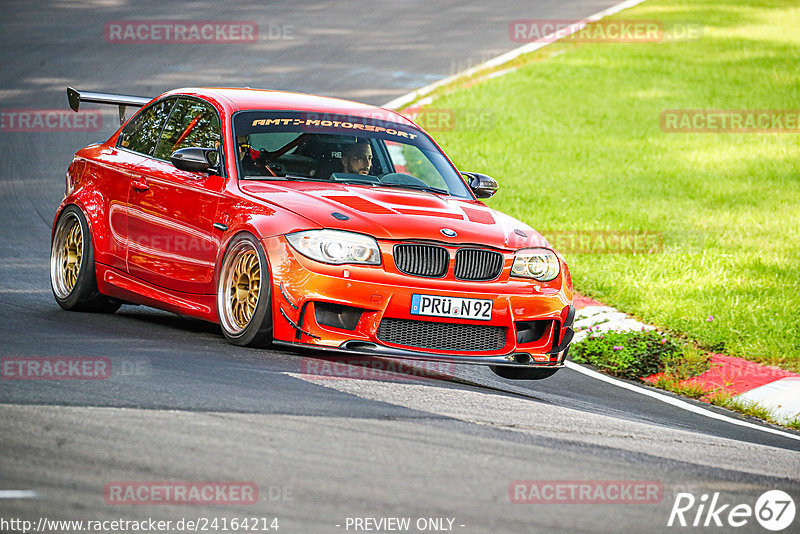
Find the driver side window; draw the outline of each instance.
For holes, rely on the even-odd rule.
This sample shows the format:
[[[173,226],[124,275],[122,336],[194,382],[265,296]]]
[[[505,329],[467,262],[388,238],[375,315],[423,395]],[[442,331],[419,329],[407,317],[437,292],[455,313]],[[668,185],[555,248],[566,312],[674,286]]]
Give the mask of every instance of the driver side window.
[[[171,154],[178,149],[190,147],[209,148],[215,149],[219,147],[221,140],[221,131],[219,118],[214,108],[206,103],[193,99],[181,98],[174,107],[165,125],[159,142],[154,155],[158,159],[169,160]]]

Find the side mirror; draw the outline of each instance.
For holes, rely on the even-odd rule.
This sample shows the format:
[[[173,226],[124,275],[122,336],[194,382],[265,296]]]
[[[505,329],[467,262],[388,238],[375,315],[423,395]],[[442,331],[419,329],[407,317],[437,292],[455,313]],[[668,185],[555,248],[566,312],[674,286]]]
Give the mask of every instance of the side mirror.
[[[171,163],[178,169],[190,172],[215,173],[219,172],[219,154],[216,149],[208,148],[189,147],[177,150],[171,154],[170,159]]]
[[[493,196],[497,191],[499,187],[498,182],[494,179],[484,174],[472,172],[465,172],[461,174],[467,179],[470,188],[478,199],[488,198]]]

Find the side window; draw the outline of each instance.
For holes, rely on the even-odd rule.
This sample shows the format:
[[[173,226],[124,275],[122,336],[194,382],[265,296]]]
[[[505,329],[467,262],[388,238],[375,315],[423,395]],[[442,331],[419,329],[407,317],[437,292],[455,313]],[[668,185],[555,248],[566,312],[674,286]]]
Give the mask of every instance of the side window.
[[[426,184],[433,187],[449,190],[447,183],[439,172],[434,164],[425,153],[415,146],[391,141],[385,141],[395,172],[412,175]]]
[[[221,140],[221,130],[218,116],[213,107],[206,103],[196,100],[183,98],[178,100],[164,127],[161,137],[154,155],[160,159],[168,160],[171,154],[176,150],[189,147],[210,148],[218,148]]]
[[[146,155],[153,155],[162,129],[176,100],[172,97],[153,104],[136,115],[122,131],[119,138],[118,146]]]

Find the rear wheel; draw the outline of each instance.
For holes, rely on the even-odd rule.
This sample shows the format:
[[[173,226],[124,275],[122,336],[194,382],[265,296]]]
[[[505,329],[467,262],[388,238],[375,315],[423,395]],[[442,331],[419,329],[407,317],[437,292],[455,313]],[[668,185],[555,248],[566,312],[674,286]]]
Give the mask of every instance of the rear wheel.
[[[64,310],[78,311],[112,313],[120,307],[120,302],[100,294],[97,284],[92,239],[85,217],[77,206],[70,205],[63,210],[57,222],[51,245],[50,272],[51,287],[56,301]]]
[[[555,374],[560,369],[556,368],[531,368],[508,366],[490,366],[493,372],[499,376],[507,379],[518,380],[539,380],[547,378]]]
[[[270,280],[266,258],[261,246],[255,237],[247,233],[242,233],[232,239],[224,256],[220,269],[217,293],[217,307],[221,328],[227,340],[233,344],[243,346],[263,346],[269,344],[272,338]]]

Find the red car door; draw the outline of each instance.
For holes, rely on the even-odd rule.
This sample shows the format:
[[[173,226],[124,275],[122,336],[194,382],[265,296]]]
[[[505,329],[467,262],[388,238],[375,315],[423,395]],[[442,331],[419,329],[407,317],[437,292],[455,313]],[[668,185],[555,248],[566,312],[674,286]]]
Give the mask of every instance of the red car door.
[[[98,199],[103,203],[103,212],[107,220],[102,221],[108,231],[96,232],[94,236],[96,254],[94,260],[125,272],[127,256],[127,202],[131,179],[136,166],[144,160],[144,155],[115,147],[111,147],[100,151],[87,172],[94,173],[97,190],[103,192],[102,196],[98,195]]]
[[[98,233],[94,236],[96,243],[96,261],[123,271],[127,270],[127,250],[128,228],[127,205],[131,181],[136,177],[136,167],[150,154],[154,152],[158,136],[152,132],[160,132],[176,99],[172,98],[159,101],[143,109],[132,118],[119,135],[116,146],[102,150],[95,159],[88,172],[94,172],[99,191],[103,192],[100,200],[104,203],[107,231]]]
[[[142,280],[167,289],[194,294],[212,294],[216,292],[213,282],[215,261],[219,244],[213,236],[212,230],[220,196],[224,186],[224,178],[215,174],[196,173],[179,170],[168,159],[175,150],[188,147],[218,148],[221,141],[219,116],[214,108],[201,100],[181,98],[174,107],[163,129],[155,152],[135,169],[137,176],[131,183],[128,205],[128,249],[127,260],[129,273]]]

